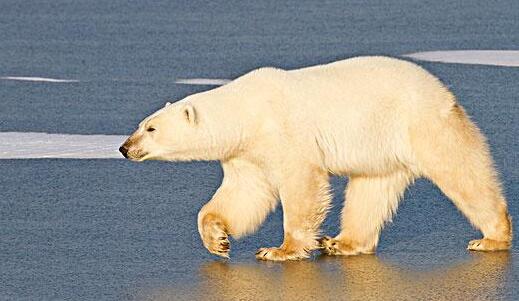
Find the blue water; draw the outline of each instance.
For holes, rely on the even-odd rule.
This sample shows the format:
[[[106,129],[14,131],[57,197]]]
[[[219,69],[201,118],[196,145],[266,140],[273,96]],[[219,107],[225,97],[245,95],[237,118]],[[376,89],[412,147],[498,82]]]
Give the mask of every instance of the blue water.
[[[0,160],[0,300],[142,300],[241,299],[248,300],[303,299],[370,300],[392,299],[425,300],[452,299],[513,300],[519,297],[519,249],[492,254],[470,253],[464,249],[469,240],[480,236],[433,184],[421,179],[409,189],[393,223],[384,230],[376,256],[333,258],[315,256],[312,260],[292,263],[256,263],[253,252],[259,247],[280,245],[282,238],[282,209],[278,208],[256,234],[231,243],[231,261],[220,260],[204,251],[196,229],[196,213],[218,187],[222,174],[217,162],[177,163],[149,162],[138,164],[122,160],[44,160]],[[453,1],[333,1],[319,2],[281,1],[207,3],[195,1],[128,2],[124,1],[1,1],[0,6],[0,76],[35,76],[76,79],[81,82],[59,84],[0,81],[0,131],[26,131],[92,134],[129,134],[143,117],[169,101],[212,87],[176,85],[174,79],[191,77],[232,78],[259,66],[290,68],[317,64],[362,54],[383,54],[395,56],[418,51],[453,49],[517,49],[519,42],[519,1],[473,1],[463,4]],[[519,141],[518,68],[430,63],[419,63],[447,83],[489,140],[514,220],[519,220]],[[336,235],[345,179],[334,178],[332,183],[335,192],[334,207],[323,228],[327,234]]]

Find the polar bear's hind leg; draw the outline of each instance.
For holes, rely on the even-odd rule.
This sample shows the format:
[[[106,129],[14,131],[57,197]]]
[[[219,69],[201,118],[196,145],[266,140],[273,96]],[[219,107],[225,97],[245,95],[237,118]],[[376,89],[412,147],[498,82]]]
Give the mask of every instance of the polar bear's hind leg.
[[[503,195],[497,174],[485,139],[478,129],[470,120],[460,106],[456,104],[452,108],[450,114],[439,122],[433,127],[428,128],[426,132],[415,132],[413,136],[413,143],[417,158],[425,176],[432,180],[469,220],[473,226],[482,232],[484,239],[471,241],[467,249],[483,251],[505,250],[511,248],[512,232],[511,218],[508,214],[506,201]]]
[[[334,238],[326,237],[321,240],[321,245],[323,252],[329,255],[345,255],[368,254],[373,253],[378,243],[379,236],[385,222],[390,221],[398,206],[400,200],[407,186],[413,181],[413,177],[411,173],[406,171],[397,171],[389,175],[377,176],[354,176],[350,177],[346,190],[346,199],[342,214],[341,223],[342,225],[340,234]]]

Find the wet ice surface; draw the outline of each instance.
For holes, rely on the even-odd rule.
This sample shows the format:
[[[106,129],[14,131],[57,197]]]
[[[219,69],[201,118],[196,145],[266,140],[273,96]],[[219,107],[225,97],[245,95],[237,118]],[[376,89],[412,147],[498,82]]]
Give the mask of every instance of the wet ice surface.
[[[258,247],[277,246],[282,242],[282,210],[278,207],[256,234],[232,243],[231,261],[217,259],[203,249],[196,227],[196,213],[217,189],[222,175],[217,163],[145,163],[139,164],[117,159],[34,159],[26,160],[0,160],[0,300],[217,300],[228,299],[265,300],[290,299],[371,300],[389,299],[416,300],[516,300],[519,295],[518,247],[507,253],[482,254],[465,251],[467,242],[480,236],[433,184],[421,179],[409,189],[393,223],[384,230],[376,255],[346,258],[315,257],[309,261],[290,263],[255,262],[254,253]],[[395,55],[447,49],[485,49],[504,50],[517,48],[519,9],[517,1],[490,2],[478,0],[467,6],[451,1],[438,1],[425,7],[422,3],[403,0],[377,3],[332,1],[326,2],[265,1],[244,5],[236,2],[200,5],[194,2],[160,1],[136,3],[123,2],[3,1],[0,11],[0,76],[78,79],[77,84],[37,81],[0,80],[0,131],[81,135],[109,135],[119,140],[134,130],[140,120],[170,101],[213,87],[174,84],[176,79],[229,79],[261,66],[292,68],[324,63],[356,55],[379,54]],[[418,61],[447,84],[489,140],[514,220],[519,220],[519,177],[518,68],[476,65],[448,64]],[[337,234],[344,179],[333,179],[334,207],[322,230],[329,235]],[[91,155],[116,154],[117,140],[111,140]],[[6,147],[5,140],[0,140],[0,147]]]
[[[475,254],[465,261],[442,268],[434,268],[426,272],[407,270],[378,256],[362,256],[347,258],[319,258],[315,261],[307,262],[293,262],[277,265],[229,264],[216,262],[204,264],[199,271],[201,279],[199,286],[180,288],[158,288],[142,297],[146,300],[189,300],[193,298],[212,300],[387,300],[495,300],[503,298],[503,292],[512,289],[506,282],[508,275],[507,267],[510,263],[510,255],[506,253],[497,254]]]
[[[409,189],[395,221],[383,232],[377,255],[345,258],[321,257],[317,254],[309,261],[286,263],[255,262],[254,252],[259,247],[280,245],[282,238],[282,210],[278,208],[257,233],[238,241],[231,241],[231,259],[227,261],[208,254],[203,248],[196,229],[196,213],[219,185],[221,170],[216,163],[182,163],[176,164],[156,162],[134,163],[124,160],[75,160],[41,159],[37,160],[2,160],[0,211],[0,281],[3,300],[52,299],[97,300],[225,300],[229,299],[264,300],[280,299],[311,300],[319,297],[339,300],[343,298],[369,300],[392,299],[513,299],[517,294],[517,251],[486,254],[465,251],[466,243],[479,235],[433,185],[421,179]],[[344,180],[336,178],[332,182],[335,194],[334,209],[323,227],[325,234],[336,234]],[[512,202],[511,211],[513,217],[518,217],[517,206]],[[510,195],[515,196],[518,189],[508,184]]]

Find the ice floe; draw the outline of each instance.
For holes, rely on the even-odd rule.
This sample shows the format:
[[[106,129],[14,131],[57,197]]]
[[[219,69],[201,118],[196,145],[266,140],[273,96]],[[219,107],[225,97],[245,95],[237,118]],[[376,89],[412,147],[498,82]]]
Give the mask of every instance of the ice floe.
[[[224,85],[231,81],[228,79],[218,79],[198,78],[190,78],[186,79],[178,79],[174,82],[178,84],[195,85]]]
[[[79,82],[79,80],[69,79],[57,79],[53,78],[35,77],[22,77],[6,76],[2,76],[4,77],[0,77],[1,80],[9,80],[22,81],[41,82],[62,83],[70,83]]]
[[[102,158],[123,158],[118,149],[128,136],[110,135],[87,135],[65,134],[55,134],[31,132],[0,132],[0,159],[19,159],[42,158],[74,158],[79,159]]]
[[[402,56],[412,58],[417,60],[437,62],[450,63],[472,64],[487,65],[519,67],[519,50],[454,50],[450,51],[434,51],[411,53]]]

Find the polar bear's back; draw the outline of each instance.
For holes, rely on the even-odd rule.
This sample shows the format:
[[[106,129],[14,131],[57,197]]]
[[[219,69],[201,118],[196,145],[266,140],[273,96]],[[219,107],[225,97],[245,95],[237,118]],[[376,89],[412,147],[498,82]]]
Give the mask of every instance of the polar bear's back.
[[[419,132],[430,132],[426,128],[441,124],[443,118],[451,112],[455,102],[454,97],[437,78],[417,65],[406,61],[384,57],[359,57],[328,64],[288,71],[272,68],[262,68],[251,72],[224,86],[189,97],[189,101],[195,103],[201,117],[211,121],[213,125],[226,133],[236,133],[238,124],[254,137],[255,145],[262,144],[265,152],[277,149],[281,152],[293,151],[309,160],[321,157],[325,168],[337,174],[346,174],[360,172],[386,172],[400,164],[412,161],[412,148],[409,137],[409,129],[424,129]]]
[[[406,61],[388,57],[374,56],[352,58],[327,64],[287,71],[295,79],[294,83],[298,86],[299,90],[307,92],[318,91],[321,96],[318,102],[321,106],[328,101],[347,102],[375,102],[379,105],[392,100],[394,105],[413,105],[417,106],[446,105],[452,105],[453,98],[450,93],[436,77],[416,64]]]

